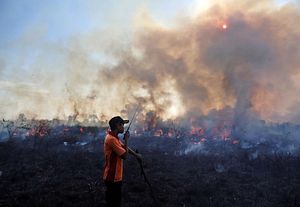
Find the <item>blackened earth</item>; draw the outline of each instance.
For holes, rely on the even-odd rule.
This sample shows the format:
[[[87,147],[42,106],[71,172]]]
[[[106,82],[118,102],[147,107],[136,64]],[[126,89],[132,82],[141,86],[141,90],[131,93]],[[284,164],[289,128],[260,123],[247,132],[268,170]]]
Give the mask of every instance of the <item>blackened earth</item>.
[[[137,206],[141,207],[154,206],[172,206],[235,207],[258,207],[262,206],[279,207],[286,206],[293,207],[300,206],[300,159],[299,154],[280,153],[268,154],[253,154],[254,149],[242,149],[238,146],[227,146],[211,147],[211,152],[185,154],[183,145],[176,139],[151,137],[130,138],[130,146],[138,149],[143,155],[145,172],[151,184],[157,203],[154,202],[147,184],[141,175],[140,167],[133,157],[128,158],[124,163],[123,206]],[[86,206],[105,206],[104,194],[105,190],[104,184],[101,178],[103,171],[103,140],[99,139],[88,143],[64,145],[63,140],[59,138],[48,138],[34,145],[32,139],[23,140],[13,139],[0,143],[0,206]]]

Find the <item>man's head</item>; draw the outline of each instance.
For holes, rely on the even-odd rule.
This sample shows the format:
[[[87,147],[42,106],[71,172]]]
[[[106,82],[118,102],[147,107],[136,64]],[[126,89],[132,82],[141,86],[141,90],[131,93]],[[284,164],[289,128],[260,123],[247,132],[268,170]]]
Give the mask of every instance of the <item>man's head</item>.
[[[117,131],[117,133],[123,133],[124,131],[124,124],[128,123],[129,121],[130,120],[125,120],[120,117],[121,116],[115,116],[117,117],[113,117],[109,122],[110,129],[113,131]]]

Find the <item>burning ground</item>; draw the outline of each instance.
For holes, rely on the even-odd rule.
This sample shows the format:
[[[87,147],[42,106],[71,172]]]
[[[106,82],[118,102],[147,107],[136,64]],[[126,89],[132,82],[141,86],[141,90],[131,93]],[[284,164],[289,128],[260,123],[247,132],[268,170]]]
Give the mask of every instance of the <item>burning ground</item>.
[[[151,128],[143,129],[133,129],[129,145],[143,154],[145,172],[151,184],[158,205],[153,201],[148,187],[140,173],[140,168],[135,159],[131,158],[125,161],[124,193],[123,206],[273,206],[287,206],[294,207],[299,206],[300,178],[300,146],[288,134],[299,133],[300,126],[289,124],[263,126],[265,133],[261,139],[247,140],[233,139],[232,135],[222,128],[206,131],[201,128],[192,127],[188,130],[171,127],[166,127],[168,123],[155,123]],[[26,122],[18,120],[14,123],[7,121],[2,124],[1,137],[7,137],[0,142],[0,204],[6,206],[104,206],[104,192],[105,188],[101,177],[103,172],[103,143],[107,127],[95,127],[63,123],[59,120],[51,121],[26,120]]]

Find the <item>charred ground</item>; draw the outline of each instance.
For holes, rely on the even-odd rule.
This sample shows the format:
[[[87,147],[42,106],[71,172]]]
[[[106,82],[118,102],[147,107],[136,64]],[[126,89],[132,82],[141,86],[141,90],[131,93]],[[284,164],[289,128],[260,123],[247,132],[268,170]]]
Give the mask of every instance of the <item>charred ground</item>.
[[[222,141],[206,143],[206,149],[211,150],[188,154],[181,150],[184,145],[183,140],[158,137],[131,137],[130,144],[133,148],[137,148],[143,154],[145,171],[151,183],[156,198],[161,206],[291,206],[300,206],[300,159],[299,154],[281,153],[257,153],[252,149],[244,149],[237,145]],[[101,179],[103,160],[103,139],[98,139],[82,144],[67,144],[63,138],[48,138],[34,146],[33,139],[20,140],[15,138],[0,143],[0,205],[5,206],[105,206],[104,195],[105,188]],[[135,159],[131,157],[125,161],[125,173],[123,189],[124,193],[123,202],[125,206],[155,206],[148,187],[140,173],[140,168]]]

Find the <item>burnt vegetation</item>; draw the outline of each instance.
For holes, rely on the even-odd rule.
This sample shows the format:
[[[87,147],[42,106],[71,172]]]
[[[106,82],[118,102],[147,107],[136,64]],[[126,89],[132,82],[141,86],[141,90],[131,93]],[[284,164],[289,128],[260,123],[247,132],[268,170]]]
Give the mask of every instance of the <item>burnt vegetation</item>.
[[[132,136],[128,144],[134,149],[138,149],[143,156],[144,164],[144,170],[151,184],[157,203],[152,199],[149,187],[142,176],[140,167],[136,160],[132,157],[126,160],[124,165],[123,206],[218,206],[284,206],[295,207],[300,205],[300,164],[299,149],[292,140],[287,137],[276,138],[265,141],[246,142],[242,140],[235,142],[229,139],[199,139],[195,141],[195,134],[172,137],[167,136],[167,132],[158,136],[155,131],[154,134],[146,133]],[[0,142],[0,206],[105,206],[104,194],[105,188],[102,181],[103,159],[103,140],[106,128],[80,126],[76,125],[72,126],[57,125],[53,127],[50,122],[32,122],[30,126],[19,125],[19,127],[15,127],[16,123],[2,121],[2,132],[7,128],[6,138]],[[294,146],[292,151],[280,150],[285,146]],[[278,126],[279,129],[287,126]]]

